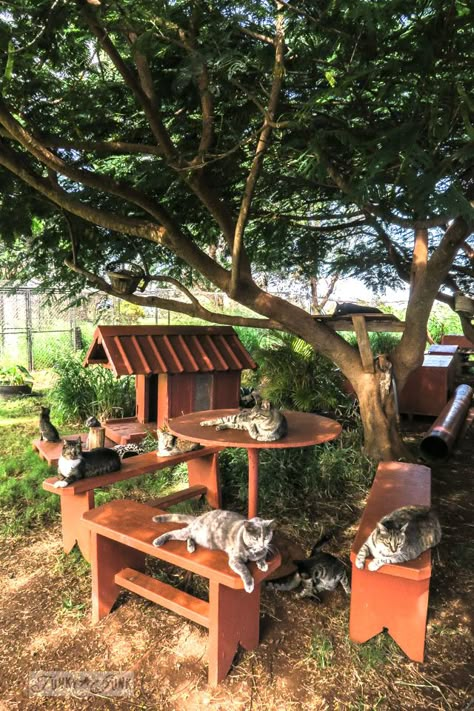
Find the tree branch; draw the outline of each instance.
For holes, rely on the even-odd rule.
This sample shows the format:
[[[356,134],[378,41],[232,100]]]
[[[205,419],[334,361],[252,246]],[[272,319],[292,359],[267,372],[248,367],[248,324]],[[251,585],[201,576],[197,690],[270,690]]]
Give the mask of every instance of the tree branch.
[[[57,185],[53,185],[50,180],[39,176],[26,166],[24,162],[9,149],[5,146],[0,145],[0,164],[6,168],[55,204],[92,223],[105,228],[120,232],[125,232],[133,236],[142,237],[160,244],[167,244],[165,228],[149,221],[126,217],[95,208],[72,197],[65,191]]]
[[[177,226],[166,211],[152,202],[144,195],[130,186],[119,183],[107,177],[69,165],[49,150],[17,121],[9,111],[4,101],[0,97],[0,122],[14,139],[20,143],[27,151],[50,169],[82,184],[117,196],[140,207],[161,223],[165,227],[171,231],[177,230]]]
[[[198,149],[197,155],[192,162],[201,161],[203,156],[209,151],[214,141],[214,106],[213,97],[210,88],[209,74],[207,65],[205,61],[198,51],[196,36],[197,31],[193,20],[191,26],[191,32],[187,32],[183,30],[179,30],[179,35],[191,58],[201,66],[197,72],[197,84],[200,96],[202,120],[201,137]]]
[[[86,0],[77,0],[85,20],[90,30],[97,39],[144,111],[155,139],[161,147],[164,155],[171,164],[177,162],[178,154],[163,124],[159,107],[154,103],[143,89],[139,79],[130,71],[110,38],[106,29],[100,23],[95,12],[91,10]]]
[[[162,276],[152,278],[161,281],[166,281],[173,284],[190,298],[191,304],[171,299],[166,299],[155,296],[125,295],[114,291],[110,284],[100,277],[67,259],[63,262],[68,268],[85,278],[92,285],[110,295],[132,303],[147,307],[160,308],[176,312],[215,323],[269,329],[281,329],[281,323],[272,319],[263,319],[235,316],[212,312],[202,306],[186,287],[173,278]]]
[[[428,230],[423,228],[414,229],[414,245],[411,269],[410,278],[410,289],[413,290],[419,280],[423,278],[427,267],[428,259]]]
[[[230,296],[236,296],[238,289],[242,264],[243,236],[249,216],[256,184],[262,168],[264,156],[267,149],[272,131],[266,117],[258,141],[254,158],[247,179],[234,234],[234,239],[232,251],[232,270],[230,290]],[[268,118],[273,122],[282,88],[285,69],[284,64],[284,51],[285,47],[283,14],[277,15],[275,38],[275,56],[273,72],[273,79],[267,111]],[[281,7],[277,1],[277,10]]]

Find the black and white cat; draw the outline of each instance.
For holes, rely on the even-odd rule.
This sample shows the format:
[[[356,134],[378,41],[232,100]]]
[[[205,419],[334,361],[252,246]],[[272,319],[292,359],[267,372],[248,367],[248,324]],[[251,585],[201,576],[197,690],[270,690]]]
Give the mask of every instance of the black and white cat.
[[[257,517],[248,520],[236,513],[229,511],[217,509],[196,517],[187,515],[175,514],[156,515],[152,520],[157,523],[168,522],[183,522],[188,524],[186,527],[165,533],[154,540],[152,545],[159,547],[171,540],[187,541],[188,552],[194,552],[197,544],[212,550],[220,550],[227,553],[229,560],[229,567],[242,578],[246,592],[251,593],[254,589],[254,580],[247,566],[247,561],[255,561],[258,568],[265,572],[268,568],[266,557],[270,550],[270,544],[273,534],[273,520],[264,520]]]
[[[63,488],[74,482],[74,481],[120,470],[121,466],[121,460],[118,453],[112,449],[103,447],[94,449],[87,452],[82,452],[82,446],[81,439],[74,441],[64,440],[61,456],[58,461],[58,472],[59,480],[54,483],[54,488]]]
[[[256,440],[266,442],[270,442],[278,440],[285,436],[288,432],[287,420],[281,411],[271,405],[268,400],[263,400],[261,404],[257,404],[251,409],[242,409],[237,414],[222,417],[211,420],[205,420],[200,422],[200,426],[216,426],[217,431],[228,429],[235,429],[246,430],[251,437]]]
[[[297,571],[281,581],[276,580],[266,585],[270,589],[281,591],[290,591],[297,590],[296,596],[301,598],[308,597],[319,600],[319,593],[325,591],[334,591],[340,583],[346,594],[350,595],[351,590],[349,579],[345,565],[334,555],[321,551],[320,548],[330,539],[331,535],[326,535],[315,544],[308,558],[294,561],[297,567]]]

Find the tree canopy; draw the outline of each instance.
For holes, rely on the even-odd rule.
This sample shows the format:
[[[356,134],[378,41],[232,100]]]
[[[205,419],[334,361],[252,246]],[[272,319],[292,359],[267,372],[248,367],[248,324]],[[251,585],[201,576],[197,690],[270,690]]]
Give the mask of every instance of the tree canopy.
[[[293,271],[309,278],[337,273],[357,275],[378,290],[405,281],[412,284],[406,328],[393,368],[401,382],[421,358],[428,315],[435,297],[453,305],[455,292],[472,293],[473,250],[468,241],[472,226],[474,128],[472,122],[473,76],[469,59],[474,39],[472,12],[467,1],[329,0],[319,3],[280,0],[232,4],[210,0],[116,0],[18,0],[0,5],[0,41],[3,52],[3,77],[0,104],[0,226],[4,271],[12,280],[39,277],[45,288],[63,286],[76,294],[86,281],[111,292],[103,274],[108,260],[142,257],[150,273],[182,285],[186,301],[170,303],[133,294],[128,300],[175,309],[216,321],[251,323],[293,331],[334,360],[361,388],[358,354],[335,333],[280,298],[268,294],[253,280],[256,271]],[[221,289],[262,317],[233,320],[204,310],[188,288],[198,283]],[[472,329],[469,318],[462,318],[466,330]]]

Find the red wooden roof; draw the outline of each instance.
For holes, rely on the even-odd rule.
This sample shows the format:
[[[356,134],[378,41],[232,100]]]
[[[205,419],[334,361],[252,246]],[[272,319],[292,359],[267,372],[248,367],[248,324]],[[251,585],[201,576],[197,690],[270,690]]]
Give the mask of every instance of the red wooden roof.
[[[94,335],[83,365],[100,364],[111,369],[116,376],[135,374],[168,373],[198,373],[218,371],[232,371],[246,369],[255,369],[257,365],[246,350],[231,327],[181,326],[98,326]]]

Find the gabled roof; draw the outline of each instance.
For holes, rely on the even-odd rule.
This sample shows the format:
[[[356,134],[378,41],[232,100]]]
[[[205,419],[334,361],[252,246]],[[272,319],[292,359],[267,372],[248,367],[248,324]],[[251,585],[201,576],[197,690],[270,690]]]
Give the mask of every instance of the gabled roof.
[[[246,350],[231,327],[175,326],[98,326],[94,334],[93,341],[84,360],[84,365],[99,364],[110,368],[116,376],[136,374],[168,373],[172,374],[185,373],[202,373],[218,371],[232,371],[246,369],[255,369],[257,365]]]

